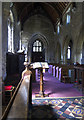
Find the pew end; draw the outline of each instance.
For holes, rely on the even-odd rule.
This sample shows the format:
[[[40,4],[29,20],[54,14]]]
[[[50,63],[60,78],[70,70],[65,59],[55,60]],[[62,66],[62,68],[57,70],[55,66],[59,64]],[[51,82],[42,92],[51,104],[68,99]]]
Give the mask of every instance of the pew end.
[[[62,81],[61,82],[67,83],[71,83],[71,78],[68,73],[68,69],[62,69]]]

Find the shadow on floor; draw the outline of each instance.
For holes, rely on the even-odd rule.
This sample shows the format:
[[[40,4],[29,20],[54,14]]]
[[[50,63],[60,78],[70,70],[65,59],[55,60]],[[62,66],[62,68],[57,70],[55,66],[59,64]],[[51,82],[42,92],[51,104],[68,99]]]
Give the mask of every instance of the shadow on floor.
[[[51,106],[52,105],[33,105],[30,109],[28,116],[28,120],[57,120],[57,117],[55,111],[54,112]]]

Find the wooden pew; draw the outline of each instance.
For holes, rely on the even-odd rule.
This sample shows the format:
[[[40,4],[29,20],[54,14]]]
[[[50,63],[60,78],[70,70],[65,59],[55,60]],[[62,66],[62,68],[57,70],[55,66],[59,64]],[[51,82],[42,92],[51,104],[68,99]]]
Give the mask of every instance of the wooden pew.
[[[74,80],[73,77],[74,79],[74,65],[58,64],[59,63],[49,63],[50,66],[51,64],[54,68],[55,65],[56,69],[56,73],[55,71],[56,76],[55,74],[56,78],[57,78],[62,81],[62,79],[65,83],[68,82],[72,82],[73,84]],[[64,72],[65,70],[66,74],[64,76]],[[54,71],[51,72],[54,74]],[[68,78],[68,81],[65,81],[67,80]],[[72,77],[72,75],[73,75],[73,76]],[[64,80],[64,79],[65,79],[65,80]]]
[[[14,94],[13,94],[11,99],[10,99],[9,103],[6,108],[1,118],[1,120],[6,120],[11,118],[16,119],[14,118],[21,119],[28,119],[29,104],[32,104],[32,98],[31,100],[32,95],[31,86],[31,81],[32,77],[30,74],[27,79],[23,80],[22,78],[14,92]]]
[[[53,75],[55,78],[56,74],[56,66],[53,66]]]
[[[84,65],[76,65],[78,66],[74,66],[74,72],[75,70],[74,78],[79,86],[80,83],[80,78],[81,77],[82,86],[84,89]],[[80,76],[80,72],[81,72],[81,76]]]
[[[59,67],[56,67],[56,78],[59,78]]]
[[[62,69],[62,82],[66,83],[70,83],[70,78],[68,73],[68,69]]]

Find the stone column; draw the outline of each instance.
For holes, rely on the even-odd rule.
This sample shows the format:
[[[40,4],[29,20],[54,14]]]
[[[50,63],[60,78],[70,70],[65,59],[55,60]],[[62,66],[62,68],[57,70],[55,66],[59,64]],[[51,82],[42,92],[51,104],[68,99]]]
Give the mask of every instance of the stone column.
[[[64,63],[63,58],[63,48],[61,46],[61,58],[60,63],[63,64]]]
[[[76,55],[76,62],[80,63],[81,64],[82,52],[83,51],[79,48],[78,50],[77,48]]]
[[[32,55],[31,56],[32,52],[32,47],[33,46],[29,45],[28,50],[28,59],[29,63],[31,63],[31,59]]]
[[[66,64],[66,49],[64,47],[64,51],[63,58],[64,56],[63,60],[64,58],[64,64]]]
[[[2,88],[2,2],[0,2],[0,92],[1,94]],[[0,117],[1,119],[2,111],[2,96],[0,95]]]
[[[46,47],[45,50],[45,61],[48,61],[48,51]]]

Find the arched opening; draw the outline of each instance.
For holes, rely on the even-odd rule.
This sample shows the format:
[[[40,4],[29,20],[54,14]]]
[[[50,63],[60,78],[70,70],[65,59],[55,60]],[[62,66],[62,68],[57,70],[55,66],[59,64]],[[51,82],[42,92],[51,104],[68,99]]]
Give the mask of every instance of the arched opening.
[[[33,42],[32,47],[32,57],[31,61],[34,62],[44,62],[45,60],[45,51],[44,46],[42,42],[42,41],[39,40],[39,39],[35,39],[37,40]]]
[[[72,64],[73,60],[72,62],[72,56],[73,52],[72,54],[73,49],[72,51],[73,47],[73,42],[71,38],[67,35],[65,38],[63,45],[63,58],[64,64]]]
[[[46,37],[42,34],[38,33],[34,33],[36,34],[33,34],[28,43],[28,57],[29,63],[33,62],[37,62],[40,61],[38,62],[44,61],[48,61],[48,45]],[[38,45],[39,44],[41,45]]]

